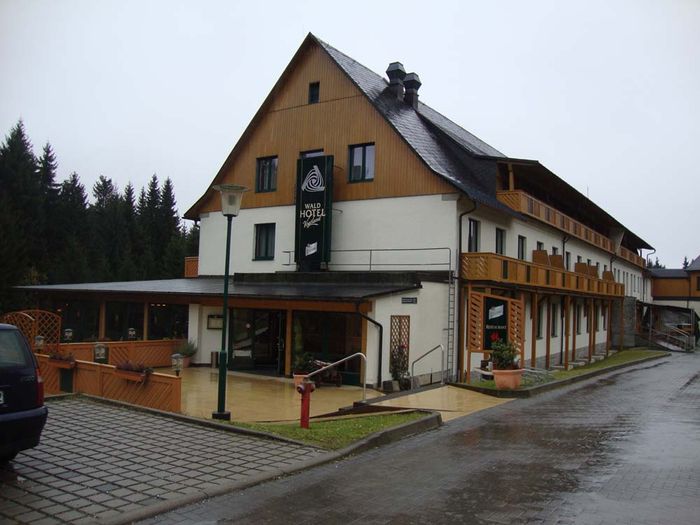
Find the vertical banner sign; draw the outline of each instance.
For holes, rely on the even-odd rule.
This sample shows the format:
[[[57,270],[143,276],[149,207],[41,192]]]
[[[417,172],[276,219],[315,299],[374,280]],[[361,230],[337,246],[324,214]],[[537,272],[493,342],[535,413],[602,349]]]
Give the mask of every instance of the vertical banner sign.
[[[295,255],[297,266],[300,271],[318,271],[326,268],[330,259],[331,239],[333,156],[320,156],[297,160],[296,218],[295,223]]]
[[[493,343],[499,340],[504,341],[508,341],[508,300],[485,296],[484,300],[483,341],[484,350],[490,350]]]

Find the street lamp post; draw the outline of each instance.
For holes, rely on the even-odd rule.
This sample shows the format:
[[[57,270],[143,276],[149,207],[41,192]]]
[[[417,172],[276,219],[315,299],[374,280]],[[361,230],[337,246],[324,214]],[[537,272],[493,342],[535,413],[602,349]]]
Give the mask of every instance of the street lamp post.
[[[223,302],[223,317],[221,346],[219,354],[219,364],[218,397],[217,410],[212,413],[212,418],[222,420],[230,420],[230,412],[225,410],[226,390],[227,355],[226,346],[228,307],[228,296],[231,232],[232,218],[239,214],[243,193],[247,191],[246,187],[229,184],[223,184],[212,187],[221,193],[222,205],[222,214],[227,218],[225,265]]]

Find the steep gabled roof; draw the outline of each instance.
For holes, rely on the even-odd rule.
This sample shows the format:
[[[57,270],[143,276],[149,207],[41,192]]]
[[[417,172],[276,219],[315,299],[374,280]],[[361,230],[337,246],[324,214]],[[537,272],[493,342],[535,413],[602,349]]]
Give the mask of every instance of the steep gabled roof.
[[[476,201],[514,216],[520,215],[496,199],[495,186],[497,168],[495,158],[506,158],[498,151],[423,103],[419,102],[418,111],[395,97],[391,92],[385,79],[341,52],[309,33],[248,126],[220,169],[211,185],[220,182],[242,143],[265,113],[275,94],[281,87],[309,46],[318,45],[344,73],[426,165],[432,171]],[[183,216],[188,219],[197,220],[197,211],[207,198],[209,189]]]
[[[686,270],[689,271],[700,271],[700,255],[694,259],[689,265]]]

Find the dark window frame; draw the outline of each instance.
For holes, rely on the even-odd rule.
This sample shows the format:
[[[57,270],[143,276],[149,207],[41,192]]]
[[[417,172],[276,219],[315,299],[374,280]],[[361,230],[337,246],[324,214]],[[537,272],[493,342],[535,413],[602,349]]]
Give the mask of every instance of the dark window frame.
[[[320,102],[320,81],[309,82],[308,95],[308,104],[316,104]]]
[[[276,223],[259,223],[254,225],[254,237],[253,260],[256,261],[274,260],[275,250]]]
[[[260,157],[256,159],[256,168],[255,191],[257,193],[264,193],[276,191],[277,187],[278,158],[277,156],[267,156],[265,157]],[[264,168],[266,171],[262,172]]]
[[[468,235],[467,252],[478,252],[480,245],[480,221],[475,219],[469,218],[468,227]]]
[[[501,228],[495,227],[495,252],[501,255],[505,255],[506,247],[506,230]]]
[[[518,238],[518,259],[521,260],[526,260],[527,250],[527,239],[525,236],[519,235]]]
[[[558,337],[558,320],[559,314],[558,303],[551,303],[550,305],[551,327],[550,333],[551,337]]]
[[[373,182],[375,178],[376,156],[376,146],[374,142],[368,142],[370,143],[355,144],[348,146],[348,182],[352,183]],[[353,163],[354,157],[354,153],[357,149],[361,149],[362,154],[361,173],[361,178],[354,178],[353,168],[356,166]],[[367,152],[371,146],[371,175],[369,172],[368,157]]]

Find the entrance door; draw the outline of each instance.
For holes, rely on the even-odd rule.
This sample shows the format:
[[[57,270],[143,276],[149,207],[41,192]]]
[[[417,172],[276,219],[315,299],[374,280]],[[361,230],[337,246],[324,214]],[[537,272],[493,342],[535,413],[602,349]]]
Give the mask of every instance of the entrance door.
[[[285,315],[283,311],[252,309],[232,309],[230,313],[231,317],[229,339],[231,346],[229,350],[231,357],[228,367],[233,370],[245,370],[265,372],[279,375],[281,367],[283,368],[283,352],[280,358],[280,349],[284,350],[284,325]]]

